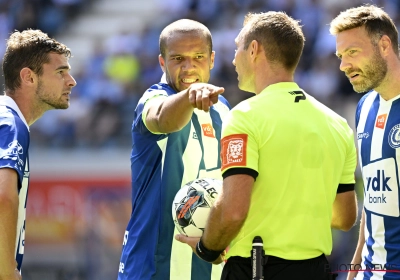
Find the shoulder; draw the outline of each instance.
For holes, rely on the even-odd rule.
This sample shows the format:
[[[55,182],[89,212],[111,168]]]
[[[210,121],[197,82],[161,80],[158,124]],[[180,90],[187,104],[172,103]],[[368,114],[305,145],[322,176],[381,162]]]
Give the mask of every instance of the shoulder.
[[[5,147],[9,147],[14,141],[18,142],[18,145],[22,145],[27,150],[29,143],[29,130],[27,125],[24,120],[21,119],[20,115],[11,108],[0,104],[0,133],[1,137],[0,144],[0,148],[4,149]]]
[[[233,108],[227,114],[223,121],[223,125],[225,128],[230,127],[242,128],[246,127],[249,128],[249,126],[256,125],[256,121],[261,118],[257,118],[255,117],[256,111],[255,113],[254,107],[253,109],[251,103],[248,99],[239,103]]]
[[[163,83],[159,83],[153,85],[147,89],[139,100],[138,105],[142,105],[143,106],[147,101],[156,97],[167,97],[171,95],[176,93],[177,92],[168,85]]]
[[[29,132],[27,127],[25,123],[17,113],[10,108],[5,106],[0,106],[0,126],[4,129],[9,130],[15,132],[24,132],[28,133]]]

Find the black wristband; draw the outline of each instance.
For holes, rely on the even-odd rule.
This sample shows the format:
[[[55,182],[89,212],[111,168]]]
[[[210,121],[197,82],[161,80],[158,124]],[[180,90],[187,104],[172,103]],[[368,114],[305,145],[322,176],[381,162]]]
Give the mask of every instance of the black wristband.
[[[224,250],[220,251],[215,251],[207,249],[202,242],[202,240],[200,239],[196,246],[196,252],[199,257],[204,260],[208,262],[212,262],[216,260]]]

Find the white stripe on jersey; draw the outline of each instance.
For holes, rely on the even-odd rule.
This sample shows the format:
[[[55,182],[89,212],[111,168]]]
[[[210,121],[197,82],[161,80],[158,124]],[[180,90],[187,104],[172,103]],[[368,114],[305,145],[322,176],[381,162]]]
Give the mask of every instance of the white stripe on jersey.
[[[165,138],[159,141],[157,141],[157,145],[158,145],[160,149],[162,154],[161,167],[161,177],[162,177],[164,169],[164,165],[165,159],[166,150],[168,139],[168,137]]]
[[[182,186],[192,180],[197,178],[198,172],[198,167],[201,161],[202,156],[201,147],[200,143],[198,139],[198,136],[194,127],[193,123],[191,123],[191,126],[187,145],[183,154],[182,153],[183,166],[196,166],[196,168],[184,168],[184,171],[182,179]]]
[[[377,93],[373,92],[365,99],[360,115],[357,128],[357,134],[362,133],[364,132],[365,128],[366,120],[371,107],[376,97]],[[360,152],[361,150],[362,138],[358,138],[358,146]],[[360,166],[363,166],[362,162],[361,153],[359,153],[359,158]]]
[[[26,161],[25,168],[25,172],[27,175],[24,174],[19,195],[18,215],[17,228],[17,232],[15,250],[15,255],[19,255],[17,254],[23,255],[24,253],[25,230],[26,207],[26,201],[29,182],[29,173],[28,158]]]
[[[387,252],[385,248],[385,239],[384,232],[385,234],[384,222],[383,217],[372,214],[371,216],[372,234],[374,237],[375,243],[371,246],[374,253],[372,257],[372,263],[375,264],[382,265],[386,263],[387,256]],[[385,272],[381,271],[373,271],[371,279],[382,279]]]
[[[192,260],[192,250],[188,250],[188,245],[175,240],[173,237],[171,252],[170,271],[170,279],[191,279],[191,270],[192,266],[188,265],[182,266],[182,260],[185,260],[185,263],[191,264]],[[173,236],[179,233],[175,227]]]
[[[204,152],[204,159],[205,169],[200,170],[199,178],[208,177],[222,180],[221,170],[218,168],[218,164],[220,155],[218,151],[219,142],[216,137],[216,133],[214,129],[211,124],[212,124],[212,120],[210,114],[200,110],[196,110],[196,114],[201,127],[202,133],[202,140]]]
[[[375,126],[372,137],[371,147],[382,147],[383,140],[385,129],[383,128],[378,128]],[[376,124],[377,122],[378,117],[384,115],[385,113],[387,117],[385,120],[385,122],[388,117],[388,115],[390,111],[392,103],[391,102],[380,102],[379,108],[377,114],[377,116],[374,123]],[[371,153],[370,160],[373,161],[382,158],[382,148],[378,149],[371,149]],[[380,97],[381,101],[382,101],[382,98]]]

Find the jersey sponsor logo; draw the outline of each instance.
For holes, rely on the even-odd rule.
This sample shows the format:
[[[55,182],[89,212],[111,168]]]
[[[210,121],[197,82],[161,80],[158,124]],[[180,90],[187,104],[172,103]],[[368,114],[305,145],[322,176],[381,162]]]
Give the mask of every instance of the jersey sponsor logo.
[[[231,166],[246,166],[247,142],[247,134],[234,134],[223,138],[222,141],[221,157],[222,161],[222,170],[223,170]]]
[[[367,132],[362,132],[364,133],[359,133],[357,134],[357,138],[358,140],[361,139],[365,138],[366,140],[369,136],[369,133]]]
[[[203,132],[204,136],[215,138],[212,125],[208,123],[209,124],[203,124],[201,125],[202,127]]]
[[[0,153],[0,159],[8,159],[16,162],[15,167],[21,170],[24,164],[24,162],[20,157],[23,153],[23,147],[19,144],[18,140],[13,140],[12,142],[8,144],[8,149],[2,151],[2,153]]]
[[[364,190],[364,202],[366,209],[367,209],[378,214],[397,217],[399,216],[399,206],[398,187],[395,163],[394,158],[388,158],[367,165],[362,168],[363,177],[365,189]]]
[[[292,92],[288,92],[292,95],[295,95],[296,96],[294,102],[297,103],[301,100],[306,100],[306,96],[305,96],[304,92],[300,91],[294,91]]]
[[[385,192],[389,191],[391,192],[392,191],[388,183],[391,178],[392,177],[389,177],[385,176],[385,172],[384,170],[380,170],[378,169],[375,177],[366,177],[367,181],[367,185],[366,188],[368,192],[372,187],[372,191],[376,192],[378,191],[382,191],[382,192],[381,196],[373,196],[369,195],[368,199],[370,200],[370,203],[387,203],[386,199]]]
[[[375,126],[378,128],[383,129],[385,126],[386,121],[387,117],[387,114],[382,114],[377,117]]]
[[[388,141],[390,146],[395,149],[400,147],[400,124],[396,124],[398,125],[393,126],[389,133],[388,137]]]

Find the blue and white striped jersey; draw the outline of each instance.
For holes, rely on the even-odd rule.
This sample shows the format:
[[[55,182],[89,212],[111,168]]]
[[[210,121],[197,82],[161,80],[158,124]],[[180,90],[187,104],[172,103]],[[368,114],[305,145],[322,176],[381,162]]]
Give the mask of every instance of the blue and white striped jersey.
[[[362,254],[362,265],[364,270],[374,270],[370,271],[359,272],[356,279],[382,279],[386,280],[393,279],[399,279],[399,274],[388,270],[400,270],[400,232],[399,199],[400,121],[400,95],[386,102],[376,91],[371,91],[360,100],[356,112],[356,120],[359,154],[359,163],[361,167],[364,185],[364,209],[366,214],[365,225],[365,242]]]
[[[29,132],[29,127],[17,105],[14,100],[7,96],[0,96],[0,168],[10,168],[16,170],[18,175],[18,186],[19,202],[17,228],[17,234],[15,252],[19,271],[21,267],[24,252],[26,204],[29,180],[28,151],[30,139]]]
[[[166,84],[160,83],[154,85],[147,90],[139,101],[135,111],[132,132],[133,143],[131,156],[132,184],[132,211],[130,220],[125,233],[118,276],[119,280],[135,279],[146,280],[159,280],[178,279],[193,280],[220,279],[221,266],[214,266],[201,260],[194,255],[190,247],[175,240],[174,236],[177,232],[174,225],[172,215],[172,202],[177,191],[186,183],[197,178],[206,177],[221,179],[220,143],[222,120],[231,108],[225,98],[219,96],[219,102],[212,106],[208,113],[195,109],[190,122],[180,131],[168,134],[153,134],[146,127],[143,120],[150,102],[156,98],[165,98],[177,92]]]

